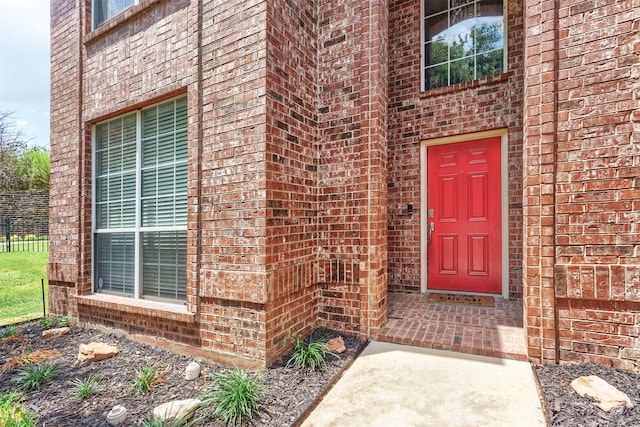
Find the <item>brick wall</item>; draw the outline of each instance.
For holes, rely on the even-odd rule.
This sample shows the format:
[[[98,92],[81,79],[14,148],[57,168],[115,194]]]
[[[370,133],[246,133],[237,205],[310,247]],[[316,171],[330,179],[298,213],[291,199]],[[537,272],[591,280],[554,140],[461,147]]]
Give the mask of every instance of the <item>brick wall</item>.
[[[319,281],[321,285],[319,310],[321,324],[344,330],[358,331],[368,336],[381,325],[386,317],[386,285],[387,271],[386,238],[387,207],[386,203],[387,79],[387,2],[323,1],[319,7],[319,145]],[[360,293],[357,300],[340,300],[329,295],[342,292],[345,287]]]
[[[272,279],[267,314],[267,350],[271,361],[290,348],[291,336],[298,334],[306,335],[315,324],[317,312],[317,272],[316,261],[318,230],[317,177],[317,146],[318,122],[316,85],[317,79],[317,1],[267,1],[266,147],[266,256],[265,263]]]
[[[6,217],[10,217],[14,220],[19,221],[31,221],[35,220],[48,222],[49,214],[49,190],[40,190],[38,191],[10,192],[0,192],[0,218]]]
[[[498,129],[508,129],[508,217],[509,247],[504,249],[509,252],[509,295],[516,298],[522,296],[522,118],[523,96],[523,1],[509,1],[507,8],[507,73],[473,82],[469,82],[422,92],[420,84],[421,67],[420,36],[420,1],[391,0],[389,6],[389,199],[389,291],[419,292],[421,284],[420,238],[420,178],[420,145],[422,141],[435,138]],[[415,213],[411,215],[407,213],[407,203],[413,203]]]
[[[554,10],[554,2],[540,1],[528,8],[527,49],[527,88],[525,161],[527,166],[525,207],[528,230],[525,261],[527,288],[528,335],[530,355],[549,361],[592,361],[637,370],[640,342],[637,325],[640,320],[640,241],[637,236],[639,187],[638,146],[638,95],[640,71],[640,9],[637,1],[606,2],[564,1]]]
[[[76,311],[72,299],[66,296],[75,294],[75,287],[79,274],[78,260],[80,204],[80,177],[78,153],[81,152],[79,141],[82,134],[81,119],[81,84],[77,76],[80,69],[80,34],[82,30],[79,11],[75,6],[75,2],[66,0],[52,0],[51,5],[51,141],[50,159],[51,171],[50,177],[49,262],[48,269],[50,312],[54,314],[62,314],[70,310]]]
[[[202,89],[202,144],[200,158],[200,190],[199,223],[192,223],[194,229],[200,227],[200,309],[204,343],[209,347],[228,354],[248,355],[264,362],[267,357],[265,325],[267,302],[272,279],[265,267],[266,209],[266,169],[265,165],[266,111],[266,3],[262,1],[208,1],[203,3],[202,22]]]

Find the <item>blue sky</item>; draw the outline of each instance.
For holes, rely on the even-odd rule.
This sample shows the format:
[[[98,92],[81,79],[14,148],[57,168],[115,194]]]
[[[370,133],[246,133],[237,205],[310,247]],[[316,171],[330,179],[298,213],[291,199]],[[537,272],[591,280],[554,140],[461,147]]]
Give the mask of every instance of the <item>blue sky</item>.
[[[32,138],[31,144],[49,148],[49,97],[50,47],[49,24],[49,0],[0,0],[0,111],[12,111],[16,127],[20,129],[27,138]]]

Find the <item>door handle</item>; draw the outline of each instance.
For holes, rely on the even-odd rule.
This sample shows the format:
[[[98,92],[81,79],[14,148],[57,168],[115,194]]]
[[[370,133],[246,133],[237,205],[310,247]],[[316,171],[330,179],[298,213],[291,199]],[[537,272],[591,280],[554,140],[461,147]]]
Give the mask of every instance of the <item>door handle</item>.
[[[429,222],[428,225],[428,243],[429,245],[432,241],[432,236],[433,232],[435,229],[435,223],[433,222]]]

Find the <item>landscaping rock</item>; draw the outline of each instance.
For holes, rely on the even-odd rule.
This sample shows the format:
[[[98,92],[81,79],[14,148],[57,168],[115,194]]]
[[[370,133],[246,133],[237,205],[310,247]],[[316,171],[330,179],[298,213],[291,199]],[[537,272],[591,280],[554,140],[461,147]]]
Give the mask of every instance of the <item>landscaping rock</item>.
[[[633,405],[627,395],[614,387],[598,376],[593,375],[589,376],[583,376],[578,378],[571,382],[571,387],[581,396],[587,396],[596,400],[595,406],[604,411],[609,412],[613,410],[617,410],[625,406],[628,408],[633,408]]]
[[[336,338],[332,339],[327,342],[326,347],[327,351],[334,353],[341,354],[345,352],[346,351],[346,347],[343,339],[340,335]]]
[[[196,362],[191,361],[187,366],[185,370],[185,379],[189,381],[195,380],[200,375],[201,367],[197,362]]]
[[[59,336],[69,334],[72,330],[68,327],[61,327],[63,328],[58,328],[50,329],[42,331],[42,336],[44,340],[46,340]]]
[[[112,357],[118,353],[118,349],[114,346],[103,343],[93,342],[89,344],[80,344],[79,349],[78,360],[83,361],[98,361],[106,359]]]
[[[202,402],[198,399],[186,399],[184,400],[176,400],[162,404],[153,409],[153,416],[160,421],[165,421],[176,418],[181,419],[185,419],[189,418]]]

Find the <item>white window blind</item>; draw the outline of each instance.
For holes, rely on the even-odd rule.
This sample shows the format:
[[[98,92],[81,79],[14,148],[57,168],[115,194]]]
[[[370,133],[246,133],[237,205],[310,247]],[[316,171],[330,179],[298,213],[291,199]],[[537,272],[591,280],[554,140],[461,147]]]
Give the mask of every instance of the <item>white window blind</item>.
[[[139,298],[156,298],[182,301],[186,299],[186,205],[187,183],[187,103],[184,97],[98,124],[95,128],[94,152],[94,279],[96,291],[116,293]]]

